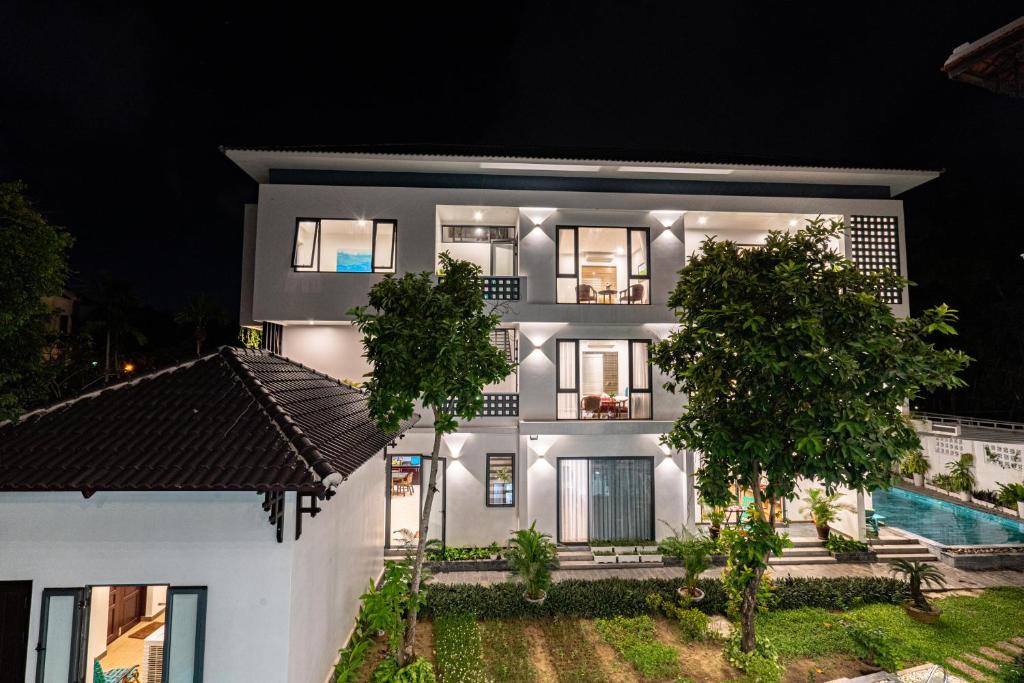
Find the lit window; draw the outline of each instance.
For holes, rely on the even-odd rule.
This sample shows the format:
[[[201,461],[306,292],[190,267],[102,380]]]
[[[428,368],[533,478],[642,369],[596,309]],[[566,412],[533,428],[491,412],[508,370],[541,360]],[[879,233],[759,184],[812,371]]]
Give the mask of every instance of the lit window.
[[[292,263],[294,270],[305,272],[328,272],[351,273],[395,272],[395,252],[397,223],[391,220],[335,219],[301,219],[297,221]]]
[[[507,507],[514,506],[514,456],[510,454],[488,454],[486,459],[487,471],[487,497],[486,504],[490,507]]]
[[[559,227],[557,232],[556,299],[557,303],[598,304],[649,304],[650,300],[649,230],[644,228],[592,227]]]

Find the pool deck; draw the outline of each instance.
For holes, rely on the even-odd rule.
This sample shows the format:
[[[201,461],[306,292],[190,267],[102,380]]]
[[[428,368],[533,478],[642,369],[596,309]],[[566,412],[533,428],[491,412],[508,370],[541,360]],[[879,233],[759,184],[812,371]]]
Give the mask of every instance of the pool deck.
[[[854,577],[878,577],[887,578],[891,576],[888,563],[841,563],[824,565],[784,565],[770,567],[769,574],[775,577],[825,578]],[[947,584],[946,591],[971,590],[996,587],[1024,587],[1024,572],[1010,570],[964,571],[936,562],[935,567],[944,575]],[[556,570],[552,572],[554,581],[573,579],[592,580],[616,577],[629,579],[672,578],[682,578],[684,573],[681,567],[652,567],[648,568],[620,568],[573,570]],[[513,574],[505,571],[467,571],[439,573],[431,578],[431,582],[450,584],[462,583],[488,585],[513,580]],[[722,568],[716,567],[702,573],[703,577],[714,578],[720,576]]]

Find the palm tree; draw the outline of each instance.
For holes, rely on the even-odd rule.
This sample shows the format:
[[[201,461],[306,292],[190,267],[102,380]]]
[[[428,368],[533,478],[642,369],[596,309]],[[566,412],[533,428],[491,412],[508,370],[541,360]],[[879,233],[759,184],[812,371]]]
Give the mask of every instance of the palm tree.
[[[922,585],[941,587],[945,586],[944,574],[931,563],[898,559],[891,562],[890,573],[901,576],[908,580],[911,599],[916,608],[926,611],[932,611],[932,607],[926,599],[922,591]]]
[[[130,284],[112,279],[109,275],[102,275],[93,284],[89,292],[89,300],[94,309],[95,321],[102,329],[105,342],[104,382],[108,382],[115,373],[115,368],[119,367],[121,344],[125,336],[131,337],[141,346],[147,344],[146,336],[133,324],[142,305]]]
[[[197,294],[189,299],[183,308],[175,314],[175,322],[192,328],[192,332],[195,343],[195,352],[197,357],[201,356],[202,346],[208,335],[208,327],[223,321],[225,317],[220,305],[204,294]]]
[[[505,553],[510,569],[521,577],[525,585],[527,600],[542,601],[546,594],[546,589],[550,586],[551,580],[550,570],[558,566],[557,549],[549,535],[536,531],[534,521],[529,528],[517,530],[509,540],[509,548]]]

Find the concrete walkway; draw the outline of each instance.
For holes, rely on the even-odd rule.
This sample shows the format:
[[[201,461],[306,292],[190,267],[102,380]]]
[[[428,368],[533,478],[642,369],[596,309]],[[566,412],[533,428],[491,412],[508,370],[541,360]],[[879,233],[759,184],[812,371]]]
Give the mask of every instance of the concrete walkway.
[[[865,563],[858,564],[800,565],[783,565],[770,567],[769,574],[777,578],[785,577],[824,578],[853,577],[878,577],[887,578],[891,576],[888,563]],[[966,590],[1005,586],[1024,587],[1024,572],[1009,570],[977,571],[963,571],[937,562],[936,566],[946,577],[946,590]],[[681,578],[684,573],[681,567],[653,567],[649,568],[617,568],[554,570],[553,581],[572,579],[594,580],[613,577],[639,579],[664,578]],[[494,571],[440,572],[431,578],[432,582],[450,584],[464,583],[486,585],[510,581],[514,577],[510,572]],[[711,578],[720,576],[722,568],[716,567],[705,572],[702,576]]]

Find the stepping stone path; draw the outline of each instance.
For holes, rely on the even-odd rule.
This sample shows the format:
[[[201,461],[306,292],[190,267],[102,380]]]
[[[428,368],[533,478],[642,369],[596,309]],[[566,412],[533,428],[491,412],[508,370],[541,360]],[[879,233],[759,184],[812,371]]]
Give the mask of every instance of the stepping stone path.
[[[965,653],[955,658],[950,658],[943,662],[945,666],[970,681],[974,681],[978,683],[987,683],[995,680],[1002,664],[1012,661],[1013,657],[1024,652],[1024,638],[1015,637],[997,644],[993,647],[980,647],[976,653]]]

